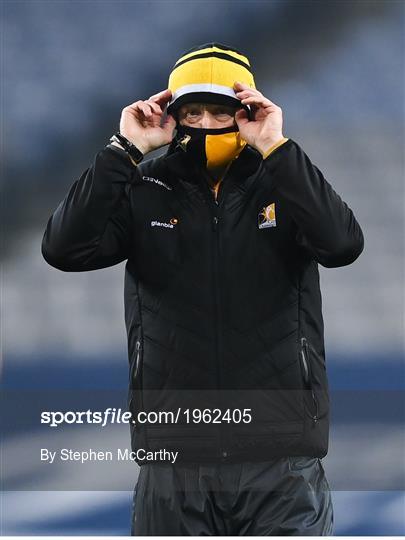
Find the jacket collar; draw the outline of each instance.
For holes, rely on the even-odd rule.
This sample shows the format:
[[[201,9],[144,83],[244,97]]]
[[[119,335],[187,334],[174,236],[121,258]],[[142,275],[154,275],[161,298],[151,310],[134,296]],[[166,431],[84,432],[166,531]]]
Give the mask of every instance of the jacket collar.
[[[171,142],[166,152],[162,157],[164,165],[177,177],[193,184],[197,184],[199,180],[196,176],[204,176],[207,172],[198,168],[186,153],[178,146],[175,137]],[[258,171],[263,160],[259,152],[247,144],[240,153],[238,157],[234,160],[229,168],[226,176],[231,177],[239,186],[243,190],[247,189],[247,178],[251,176]]]

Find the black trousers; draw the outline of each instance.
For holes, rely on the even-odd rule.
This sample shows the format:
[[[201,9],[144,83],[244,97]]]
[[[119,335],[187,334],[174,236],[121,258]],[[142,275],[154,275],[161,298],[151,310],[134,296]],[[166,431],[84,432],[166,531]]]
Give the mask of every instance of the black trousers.
[[[333,509],[330,489],[321,460],[317,458],[299,457],[288,457],[260,463],[249,462],[234,464],[174,464],[152,463],[141,466],[137,483],[134,490],[132,510],[131,535],[225,536],[310,535],[317,536],[332,535],[333,519]]]

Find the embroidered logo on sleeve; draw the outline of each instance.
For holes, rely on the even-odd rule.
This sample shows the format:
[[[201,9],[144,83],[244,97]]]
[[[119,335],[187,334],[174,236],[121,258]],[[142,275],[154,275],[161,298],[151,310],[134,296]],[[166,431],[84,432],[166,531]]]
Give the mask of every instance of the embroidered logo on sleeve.
[[[166,183],[158,179],[144,175],[142,178],[145,181],[151,182],[163,187],[167,189],[168,190],[172,190],[172,187],[171,187]]]
[[[260,211],[258,215],[258,228],[263,229],[269,227],[275,227],[276,225],[275,203],[271,203]]]

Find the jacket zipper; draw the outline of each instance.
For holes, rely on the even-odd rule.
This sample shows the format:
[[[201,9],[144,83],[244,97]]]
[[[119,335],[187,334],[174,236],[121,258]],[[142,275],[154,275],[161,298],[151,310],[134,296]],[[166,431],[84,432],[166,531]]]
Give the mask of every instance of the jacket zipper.
[[[301,337],[301,349],[300,351],[301,355],[301,359],[304,372],[304,379],[305,385],[311,392],[312,399],[315,407],[315,414],[310,414],[314,425],[318,422],[319,418],[319,406],[317,398],[313,388],[312,381],[312,370],[308,342],[305,337]]]
[[[219,275],[219,226],[220,220],[219,209],[224,197],[225,178],[227,175],[225,174],[219,185],[216,198],[209,186],[206,178],[201,178],[204,190],[208,197],[207,202],[211,208],[212,230],[214,238],[213,260],[212,261],[214,294],[215,312],[215,336],[217,375],[217,389],[219,393],[218,403],[221,410],[222,400],[221,390],[222,388],[221,365],[221,349],[220,345],[221,325],[221,315],[219,297],[220,292]],[[223,459],[228,458],[228,452],[224,447],[224,433],[222,424],[219,425],[220,441],[220,452]]]
[[[215,328],[216,350],[217,378],[218,401],[219,407],[222,411],[221,402],[222,404],[221,397],[222,382],[221,373],[221,361],[220,338],[221,333],[220,329],[221,321],[221,317],[219,299],[220,286],[219,285],[219,266],[218,262],[219,258],[219,215],[214,215],[212,219],[212,225],[214,236],[214,240],[215,246],[214,246],[213,269],[215,305]],[[221,455],[224,459],[228,456],[228,452],[224,448],[224,435],[222,425],[221,423],[219,427],[220,437],[220,449]]]

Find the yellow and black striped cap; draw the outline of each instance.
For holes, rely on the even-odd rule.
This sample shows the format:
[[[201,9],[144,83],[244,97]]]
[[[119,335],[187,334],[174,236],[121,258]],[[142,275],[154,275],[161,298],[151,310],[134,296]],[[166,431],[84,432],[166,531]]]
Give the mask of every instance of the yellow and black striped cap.
[[[240,81],[255,89],[255,83],[248,58],[238,50],[219,43],[212,42],[195,47],[182,54],[175,64],[169,77],[168,87],[172,93],[172,98],[168,105],[167,113],[173,113],[183,104],[193,102],[200,102],[241,106],[240,101],[236,96],[233,87],[235,81]]]

